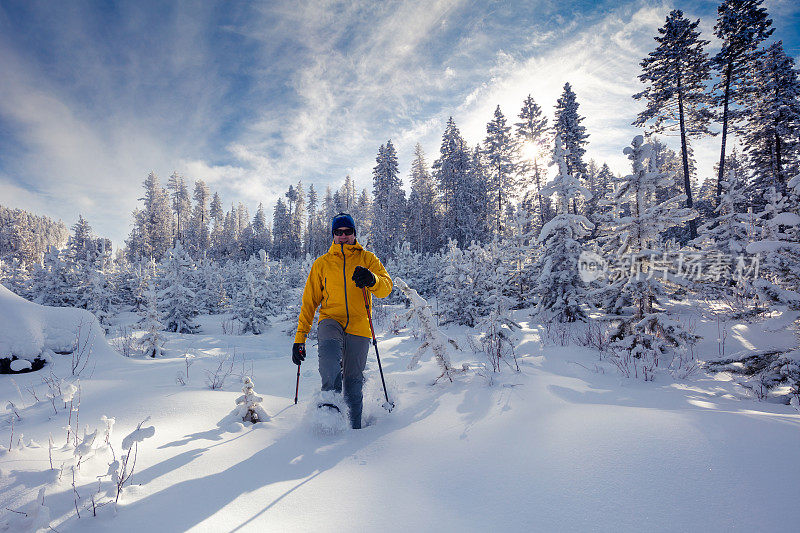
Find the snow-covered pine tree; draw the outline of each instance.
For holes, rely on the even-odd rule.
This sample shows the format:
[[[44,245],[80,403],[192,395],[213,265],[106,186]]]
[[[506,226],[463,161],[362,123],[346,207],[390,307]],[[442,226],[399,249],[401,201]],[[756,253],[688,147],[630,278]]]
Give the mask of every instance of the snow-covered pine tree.
[[[439,219],[433,178],[428,168],[421,145],[417,144],[415,148],[415,154],[412,163],[410,180],[411,188],[408,205],[407,240],[411,245],[411,251],[423,253],[431,253],[437,251],[441,244],[439,225]]]
[[[243,377],[243,387],[242,389],[243,395],[236,399],[237,408],[236,411],[236,416],[242,420],[253,423],[268,421],[270,418],[261,405],[263,398],[256,393],[254,389],[254,384],[250,376]]]
[[[514,299],[513,308],[525,307],[533,304],[533,288],[535,284],[535,273],[533,260],[538,232],[536,223],[539,218],[530,205],[523,202],[509,219],[508,235],[503,244],[503,254],[508,274],[508,278],[503,288],[506,295],[510,296]]]
[[[199,328],[194,319],[199,313],[194,278],[195,265],[179,241],[175,247],[169,250],[160,267],[162,273],[161,284],[163,288],[159,291],[160,306],[166,330],[179,333],[196,333]]]
[[[720,159],[717,170],[716,205],[720,204],[723,191],[722,182],[726,175],[726,144],[729,124],[735,127],[742,117],[741,108],[730,108],[731,104],[746,106],[752,73],[760,54],[759,45],[773,33],[772,22],[760,0],[724,0],[719,6],[717,23],[714,28],[715,35],[722,41],[722,48],[712,59],[712,66],[719,74],[720,78],[715,88],[714,104],[718,107],[722,107],[722,130]]]
[[[565,83],[561,97],[557,101],[555,112],[553,129],[555,134],[560,136],[565,148],[565,154],[568,174],[580,180],[587,170],[583,157],[586,151],[584,147],[588,142],[588,134],[585,127],[580,123],[585,119],[578,112],[579,104],[575,93],[569,83]]]
[[[233,309],[233,318],[237,320],[241,326],[241,334],[251,332],[255,335],[259,335],[271,326],[267,310],[262,306],[265,299],[263,293],[265,289],[263,283],[258,283],[251,270],[245,270],[243,288],[236,294]]]
[[[721,182],[722,192],[719,205],[714,212],[716,216],[699,228],[699,238],[693,243],[705,252],[718,252],[736,258],[744,253],[749,240],[750,233],[746,214],[739,211],[746,202],[746,198],[744,194],[745,182],[740,178],[744,176],[737,176],[737,169],[729,167],[727,174],[727,179]]]
[[[302,249],[302,243],[305,221],[305,195],[302,182],[298,182],[293,191],[293,197],[289,203],[289,224],[287,240],[288,249],[287,252],[290,257],[294,259],[301,259]]]
[[[800,120],[800,81],[792,56],[787,56],[780,41],[768,47],[757,64],[753,89],[748,95],[749,103],[742,139],[752,175],[752,181],[747,195],[754,200],[757,207],[763,207],[766,193],[771,187],[781,194],[786,194],[788,181],[800,172],[800,139],[798,135]]]
[[[693,208],[689,146],[689,138],[712,134],[708,127],[712,114],[709,109],[710,101],[706,86],[710,78],[708,57],[703,48],[710,42],[700,39],[699,20],[692,22],[685,18],[681,10],[673,10],[668,15],[664,26],[658,29],[660,35],[654,38],[658,44],[657,48],[641,61],[642,73],[639,78],[648,88],[632,96],[637,100],[645,99],[646,107],[632,124],[638,127],[652,121],[652,131],[657,133],[678,128],[680,134],[686,204],[688,208]],[[697,236],[695,219],[689,219],[689,238],[693,240]]]
[[[376,160],[376,165],[373,169],[373,209],[371,243],[373,250],[380,259],[388,259],[394,251],[395,244],[401,241],[405,233],[406,209],[406,203],[405,192],[402,188],[402,181],[399,176],[398,169],[397,155],[393,144],[390,139],[386,144],[380,146]]]
[[[684,199],[682,194],[664,201],[656,201],[656,189],[668,187],[675,176],[659,171],[652,156],[652,146],[640,136],[635,136],[632,142],[624,151],[632,165],[632,171],[620,184],[614,196],[618,204],[627,203],[630,215],[620,217],[614,226],[615,230],[624,237],[618,255],[629,259],[618,284],[620,292],[624,293],[633,304],[633,313],[620,319],[618,325],[612,335],[616,347],[629,353],[646,368],[645,379],[652,379],[652,373],[661,361],[668,364],[672,355],[678,354],[683,361],[688,347],[696,342],[697,337],[686,331],[681,324],[662,309],[657,308],[660,299],[667,295],[664,286],[654,273],[652,261],[661,257],[661,236],[667,228],[684,223],[696,214],[692,209],[678,207]]]
[[[586,315],[582,307],[587,293],[579,274],[578,262],[581,251],[581,246],[578,239],[588,234],[592,226],[586,217],[570,212],[570,203],[574,202],[578,196],[589,197],[589,192],[580,183],[579,179],[571,175],[567,168],[567,153],[559,135],[556,134],[553,163],[559,167],[556,177],[543,188],[543,194],[556,196],[558,214],[544,226],[537,240],[542,249],[535,268],[538,274],[534,291],[538,297],[538,303],[534,314],[545,320],[553,319],[563,322],[572,322],[578,320],[584,320]]]
[[[79,284],[73,269],[72,263],[63,259],[61,251],[51,245],[44,255],[42,267],[34,270],[32,282],[32,292],[35,297],[35,302],[46,306],[63,307],[74,307],[77,302],[77,295],[76,288]]]
[[[224,312],[228,307],[229,303],[229,298],[223,282],[223,276],[221,266],[216,262],[208,258],[203,258],[197,266],[197,298],[198,306],[204,313],[213,314],[218,314]]]
[[[496,236],[485,248],[485,261],[481,270],[482,285],[486,288],[482,300],[482,317],[478,320],[477,329],[483,332],[480,339],[481,346],[490,363],[493,372],[499,372],[503,362],[519,372],[515,349],[519,341],[517,333],[522,327],[512,319],[511,312],[516,300],[505,294],[505,289],[512,285],[512,273],[508,268],[508,241],[502,242]]]
[[[155,173],[151,172],[142,184],[145,190],[144,198],[139,199],[144,201],[143,209],[134,212],[134,226],[127,242],[129,260],[133,261],[139,258],[152,258],[159,262],[172,245],[173,237],[173,219],[168,194],[161,186]]]
[[[442,324],[452,323],[474,327],[480,314],[480,306],[478,296],[475,289],[475,273],[473,257],[471,251],[459,249],[457,241],[450,239],[442,259],[443,266],[440,285],[437,292],[438,311]]]
[[[440,157],[433,163],[433,175],[437,183],[438,201],[442,211],[441,236],[443,240],[455,239],[457,246],[466,247],[473,236],[476,222],[475,210],[477,205],[470,200],[475,189],[472,185],[471,162],[471,154],[452,117],[450,117],[443,135],[440,150]]]
[[[209,254],[212,258],[219,259],[218,251],[222,246],[225,215],[222,205],[222,200],[216,191],[212,198],[209,209],[209,215],[213,223],[210,239],[210,247]]]
[[[169,177],[167,188],[170,192],[170,196],[174,219],[173,227],[174,231],[174,239],[181,241],[186,246],[189,227],[189,222],[191,214],[191,204],[190,195],[184,179],[176,171]]]
[[[209,225],[210,219],[209,210],[210,192],[208,187],[203,180],[196,180],[193,193],[194,205],[189,223],[187,239],[187,247],[193,258],[198,259],[210,249],[210,236]]]
[[[484,140],[483,156],[486,162],[487,192],[490,201],[488,205],[492,230],[494,234],[501,237],[505,235],[505,219],[507,206],[516,200],[519,192],[518,171],[516,164],[519,156],[519,146],[517,140],[511,133],[511,128],[507,123],[506,119],[498,105],[494,113],[494,117],[487,125],[486,130],[487,134]]]
[[[163,348],[165,341],[161,334],[163,327],[161,320],[161,314],[158,309],[158,293],[155,288],[156,283],[154,279],[148,278],[146,287],[143,294],[143,298],[145,302],[145,306],[142,318],[139,323],[146,333],[139,339],[138,343],[142,353],[146,357],[154,358],[163,355]]]
[[[759,296],[770,308],[787,316],[794,314],[794,321],[800,316],[800,208],[800,175],[790,180],[787,189],[789,194],[785,196],[773,188],[768,191],[766,208],[757,216],[761,232],[760,238],[746,246],[747,253],[760,254],[759,266],[760,278],[754,283]]]
[[[282,198],[278,198],[274,207],[273,214],[273,230],[272,228],[273,244],[271,254],[275,259],[280,259],[289,254],[289,245],[288,243],[290,231],[290,218],[286,203],[284,202]]]
[[[546,221],[544,217],[545,210],[541,191],[543,178],[540,168],[540,160],[545,147],[549,145],[548,138],[548,120],[539,105],[528,95],[518,116],[520,121],[515,124],[518,142],[521,146],[520,151],[519,171],[525,184],[525,189],[533,188],[535,192],[536,206],[540,220],[539,227],[543,226]]]

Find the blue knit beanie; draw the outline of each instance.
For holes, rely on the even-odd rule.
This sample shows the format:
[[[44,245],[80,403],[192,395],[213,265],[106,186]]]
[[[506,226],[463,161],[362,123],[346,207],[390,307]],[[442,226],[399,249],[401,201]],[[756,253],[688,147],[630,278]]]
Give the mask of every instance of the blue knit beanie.
[[[345,227],[353,229],[355,235],[355,224],[353,219],[351,215],[346,213],[340,213],[335,215],[332,221],[331,231],[333,235],[334,229]]]

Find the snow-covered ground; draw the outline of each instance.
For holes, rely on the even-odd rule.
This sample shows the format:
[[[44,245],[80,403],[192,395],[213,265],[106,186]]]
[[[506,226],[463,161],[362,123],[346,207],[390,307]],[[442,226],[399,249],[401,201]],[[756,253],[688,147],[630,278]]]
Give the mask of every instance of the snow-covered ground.
[[[756,401],[724,373],[711,378],[701,371],[680,382],[659,373],[654,383],[622,378],[598,362],[598,352],[584,347],[552,345],[541,325],[529,323],[524,310],[516,315],[523,323],[519,374],[506,368],[490,382],[474,370],[452,382],[431,383],[440,372],[429,352],[414,371],[406,367],[420,343],[408,329],[393,336],[380,327],[379,348],[395,410],[386,414],[373,351],[370,355],[363,428],[323,436],[314,431],[308,409],[319,387],[315,346],[309,342],[309,356],[301,369],[299,404],[294,406],[296,367],[290,361],[291,322],[276,323],[263,336],[223,334],[223,317],[201,317],[202,334],[168,335],[167,358],[149,360],[119,357],[100,337],[95,339],[90,362],[80,375],[80,428],[103,429],[102,415],[116,419],[110,441],[119,459],[122,440],[142,422],[155,428],[154,436],[139,442],[134,474],[117,507],[106,505],[95,518],[86,507],[91,495],[112,487],[106,475],[112,452],[97,439],[93,458],[83,458],[72,482],[73,447],[65,447],[68,410],[47,400],[44,374],[70,380],[70,355],[57,355],[42,371],[0,377],[0,401],[14,403],[21,421],[7,407],[0,430],[0,447],[8,448],[13,417],[15,445],[0,456],[0,524],[8,521],[13,532],[24,517],[14,511],[36,500],[41,486],[54,528],[59,531],[364,531],[368,530],[627,531],[775,531],[796,529],[800,516],[798,501],[800,413],[789,405]],[[786,348],[794,342],[789,332],[765,334],[761,325],[727,324],[726,351]],[[243,375],[252,376],[270,420],[253,426],[230,423]],[[16,313],[54,324],[73,311],[33,308],[2,293],[0,319]],[[704,339],[695,351],[701,357],[718,353],[717,324],[685,305]],[[223,357],[235,355],[232,371],[221,390],[210,390],[206,382]],[[481,357],[469,352],[450,352],[454,363],[480,367]],[[186,370],[185,353],[195,356],[184,386],[175,377]],[[465,328],[450,328],[445,331],[467,347]],[[50,471],[48,435],[54,438],[53,461],[56,472]],[[20,433],[34,446],[17,448]],[[80,519],[75,515],[75,490],[80,496]],[[28,389],[37,391],[38,404]]]

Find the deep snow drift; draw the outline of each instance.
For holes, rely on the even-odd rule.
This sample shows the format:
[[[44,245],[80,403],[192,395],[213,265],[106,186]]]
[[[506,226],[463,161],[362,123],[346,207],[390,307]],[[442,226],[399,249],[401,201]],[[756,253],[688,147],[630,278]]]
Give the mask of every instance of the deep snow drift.
[[[525,310],[515,316],[523,324],[519,374],[505,366],[500,374],[486,374],[481,357],[468,351],[450,351],[454,366],[472,369],[454,380],[430,384],[441,372],[429,351],[413,371],[407,366],[421,343],[412,329],[378,336],[394,412],[387,413],[372,351],[365,390],[364,430],[315,433],[309,406],[318,396],[316,347],[309,342],[309,357],[301,368],[299,405],[293,405],[296,368],[290,360],[292,322],[277,322],[264,335],[223,335],[223,316],[201,317],[202,334],[168,336],[166,359],[127,359],[113,353],[98,334],[87,369],[75,379],[68,363],[58,360],[38,372],[0,377],[0,400],[14,402],[19,418],[7,409],[0,430],[0,447],[8,449],[13,418],[15,443],[0,457],[0,523],[21,524],[18,511],[46,510],[57,531],[252,531],[297,529],[318,531],[409,530],[712,530],[788,530],[798,524],[797,487],[800,469],[795,453],[800,440],[800,414],[792,406],[755,401],[725,373],[709,377],[699,371],[683,381],[658,374],[654,383],[622,378],[598,364],[598,352],[584,347],[553,345],[542,326],[529,323]],[[84,314],[79,311],[36,307],[3,291],[0,309],[4,317],[18,312],[17,326],[1,333],[26,330],[42,336],[12,353],[29,355],[49,345],[50,333],[69,316],[73,328]],[[108,464],[124,453],[122,442],[147,416],[155,434],[139,441],[135,469],[116,506],[109,504],[92,513],[91,500],[109,501],[113,486]],[[65,446],[69,411],[60,399],[51,403],[41,377],[51,371],[66,384],[80,385],[80,435]],[[791,333],[764,333],[760,325],[730,324],[728,351],[791,346]],[[268,421],[254,425],[230,421],[246,376],[252,376]],[[692,314],[704,339],[696,349],[699,355],[717,353],[717,324]],[[466,347],[467,329],[447,327],[446,334]],[[85,441],[83,429],[98,436],[80,458],[75,452]],[[224,384],[215,391],[208,387],[226,373]],[[693,306],[684,305],[675,312],[694,313]],[[49,434],[54,440],[50,469]]]

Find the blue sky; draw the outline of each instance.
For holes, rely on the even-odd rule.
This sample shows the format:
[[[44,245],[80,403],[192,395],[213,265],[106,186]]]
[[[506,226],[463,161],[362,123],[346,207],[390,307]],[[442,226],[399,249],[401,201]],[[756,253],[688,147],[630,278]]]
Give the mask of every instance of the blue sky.
[[[406,182],[414,145],[421,142],[430,164],[435,158],[446,120],[450,115],[473,146],[485,137],[485,126],[498,103],[509,120],[514,118],[529,92],[550,116],[565,81],[574,85],[589,134],[588,157],[607,162],[618,172],[627,171],[622,150],[637,132],[630,124],[640,107],[629,96],[640,89],[638,61],[654,48],[653,37],[670,9],[681,8],[692,18],[701,18],[704,37],[712,41],[717,2],[590,2],[451,0],[393,1],[151,2],[45,2],[0,0],[0,204],[61,218],[70,226],[83,213],[98,233],[110,237],[118,247],[126,237],[145,175],[154,170],[164,182],[176,170],[191,182],[202,177],[227,203],[243,201],[253,213],[259,201],[270,207],[292,182],[338,187],[349,173],[361,187],[371,188],[371,171],[378,146],[390,138],[398,149],[402,176]],[[800,54],[800,10],[792,1],[776,0],[765,3],[775,23],[775,35],[796,59]],[[710,138],[695,145],[701,177],[711,173],[719,141]]]

